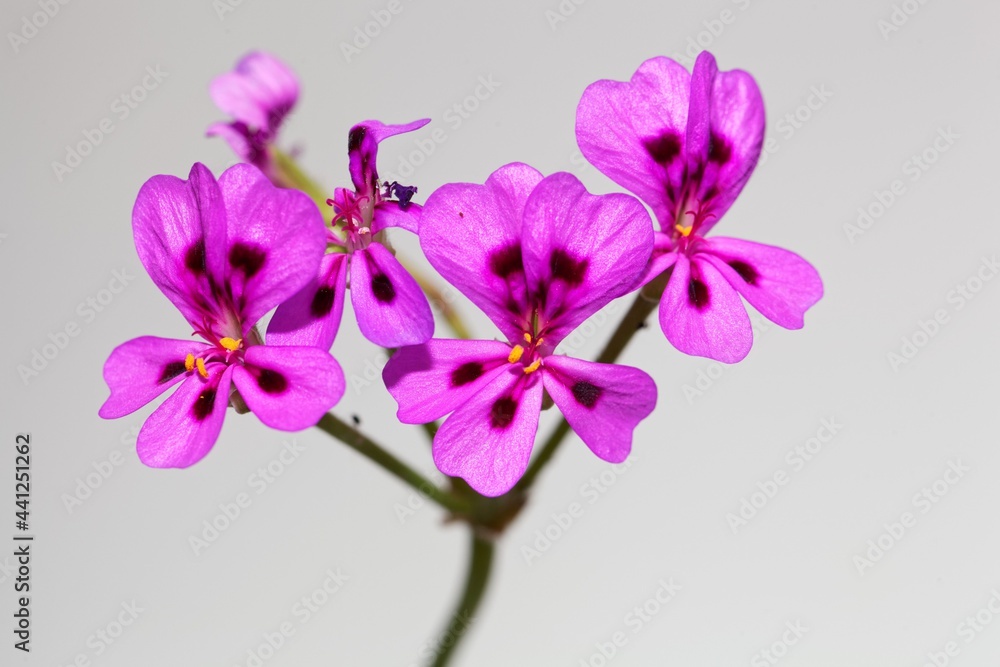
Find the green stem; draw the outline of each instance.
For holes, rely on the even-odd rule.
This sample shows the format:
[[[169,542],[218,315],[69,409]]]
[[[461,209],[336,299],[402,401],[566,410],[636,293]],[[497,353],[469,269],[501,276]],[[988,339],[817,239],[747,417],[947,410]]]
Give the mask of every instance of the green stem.
[[[407,483],[415,489],[446,509],[456,514],[467,515],[471,508],[467,501],[448,491],[439,488],[432,482],[355,429],[332,414],[327,412],[315,426],[342,442]]]
[[[491,573],[494,550],[494,545],[492,541],[477,534],[475,527],[472,527],[471,553],[465,586],[462,596],[445,632],[439,638],[432,667],[447,667],[456,648],[467,632],[471,624],[476,621],[475,614],[481,602]]]
[[[669,278],[668,274],[664,273],[649,283],[638,292],[634,301],[603,350],[595,361],[599,363],[614,363],[638,330],[642,328],[646,319],[657,305]],[[539,452],[531,462],[525,474],[515,487],[514,491],[524,493],[532,486],[538,475],[551,459],[571,429],[564,417],[550,435]]]
[[[315,202],[325,219],[329,218],[330,206],[326,203],[329,196],[327,192],[303,170],[299,167],[294,159],[286,153],[272,146],[272,156],[280,179],[287,187],[300,190],[307,194]]]

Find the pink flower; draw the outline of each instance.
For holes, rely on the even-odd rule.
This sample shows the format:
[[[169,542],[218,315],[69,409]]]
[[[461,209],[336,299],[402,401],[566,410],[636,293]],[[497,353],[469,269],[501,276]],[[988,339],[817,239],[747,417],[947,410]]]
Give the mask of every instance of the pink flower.
[[[553,354],[560,341],[609,302],[631,290],[648,263],[652,244],[651,219],[638,201],[624,194],[591,196],[574,176],[563,172],[545,178],[532,167],[515,163],[500,168],[482,184],[448,184],[428,197],[420,224],[420,244],[431,264],[495,323],[506,341],[437,340],[401,349],[390,359],[382,374],[387,387],[399,404],[398,417],[403,423],[426,423],[450,414],[434,437],[433,454],[437,467],[446,474],[460,476],[479,492],[492,497],[510,490],[526,469],[535,438],[544,391],[550,395],[576,433],[597,456],[612,463],[624,460],[630,451],[634,427],[655,408],[656,388],[651,377],[638,368],[595,363]]]
[[[642,281],[647,282],[666,271],[669,277],[660,305],[659,320],[667,339],[682,352],[732,363],[744,358],[752,346],[752,328],[740,295],[771,321],[791,330],[804,326],[804,312],[821,298],[824,289],[817,271],[797,254],[772,246],[726,237],[705,237],[736,199],[753,170],[761,152],[765,126],[764,105],[752,76],[740,70],[719,72],[713,55],[702,51],[691,74],[670,58],[657,57],[643,63],[628,82],[601,80],[587,87],[577,108],[576,130],[578,142],[585,157],[616,183],[636,194],[653,210],[659,223],[653,256]]]

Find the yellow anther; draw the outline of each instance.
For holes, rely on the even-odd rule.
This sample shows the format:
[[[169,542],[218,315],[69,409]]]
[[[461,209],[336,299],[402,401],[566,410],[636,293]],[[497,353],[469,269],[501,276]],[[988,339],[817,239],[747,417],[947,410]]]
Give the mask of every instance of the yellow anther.
[[[675,229],[684,237],[688,237],[691,233],[693,228],[691,225],[685,226],[679,223],[675,225]]]
[[[524,373],[529,374],[539,369],[543,361],[540,358],[535,360],[532,364],[524,368]]]
[[[530,334],[526,332],[523,335],[524,339],[526,343],[531,344],[532,340],[532,338]]]
[[[196,360],[196,364],[198,372],[203,378],[208,378],[208,373],[203,359],[199,357]]]
[[[190,372],[194,369],[195,365],[195,358],[193,354],[189,353],[186,358],[184,362],[186,371]]]
[[[524,349],[521,345],[515,345],[511,351],[508,357],[508,361],[511,363],[515,363],[519,361],[523,355]]]
[[[222,347],[231,352],[237,350],[240,346],[243,339],[235,340],[229,337],[225,337],[220,340]]]

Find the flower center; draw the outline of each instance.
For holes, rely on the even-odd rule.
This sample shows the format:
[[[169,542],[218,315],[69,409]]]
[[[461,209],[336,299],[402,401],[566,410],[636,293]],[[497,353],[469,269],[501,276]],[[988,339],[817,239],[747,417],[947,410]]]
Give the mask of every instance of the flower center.
[[[523,372],[528,375],[538,370],[542,364],[542,357],[538,350],[538,346],[543,342],[542,337],[534,338],[527,331],[523,335],[526,346],[519,344],[513,346],[508,357],[508,362],[514,364],[520,362],[523,366]]]
[[[199,356],[189,353],[185,359],[184,364],[186,372],[196,371],[200,376],[207,379],[209,375],[206,363],[223,363],[227,365],[232,364],[234,358],[238,361],[242,361],[244,352],[243,339],[234,339],[227,336],[219,339],[216,347]]]

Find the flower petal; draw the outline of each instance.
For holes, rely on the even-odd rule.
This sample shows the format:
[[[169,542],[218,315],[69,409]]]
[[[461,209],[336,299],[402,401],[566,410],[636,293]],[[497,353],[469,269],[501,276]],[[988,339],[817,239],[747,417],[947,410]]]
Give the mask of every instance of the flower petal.
[[[275,132],[285,116],[295,104],[299,94],[299,83],[292,70],[272,55],[257,51],[246,54],[237,64],[234,70],[216,77],[210,85],[210,95],[217,106],[224,112],[254,128]]]
[[[246,125],[242,123],[231,123],[217,122],[209,126],[206,131],[206,136],[218,136],[224,139],[230,146],[233,151],[241,160],[255,164],[259,167],[261,156],[257,154],[257,148],[253,143]]]
[[[344,394],[346,384],[342,368],[328,352],[315,347],[262,345],[249,347],[244,357],[245,365],[234,368],[233,381],[250,410],[266,425],[279,430],[292,431],[304,429],[316,424],[320,418],[336,404]]]
[[[351,260],[351,299],[360,330],[368,340],[384,347],[397,347],[422,343],[431,338],[434,330],[434,319],[426,298],[416,281],[387,249],[379,243],[373,242],[364,250],[354,251]]]
[[[334,341],[340,325],[344,307],[347,277],[348,254],[339,252],[325,254],[321,260],[318,274],[315,280],[279,306],[269,322],[265,342],[270,345],[306,345],[329,350]]]
[[[661,326],[668,340],[679,350],[687,354],[706,357],[727,363],[737,363],[746,356],[752,345],[752,330],[749,317],[739,295],[711,263],[697,255],[692,259],[679,253],[660,303],[659,316]]]
[[[671,267],[675,263],[677,255],[674,251],[674,245],[669,234],[657,231],[654,235],[653,253],[644,271],[637,280],[636,287],[643,286]]]
[[[465,295],[493,321],[510,340],[519,339],[526,322],[521,322],[528,308],[522,254],[522,215],[530,193],[542,179],[541,173],[526,164],[512,163],[499,168],[481,185],[462,183],[445,185],[430,195],[425,203],[420,223],[420,244],[429,261],[442,276]]]
[[[548,328],[547,338],[553,346],[567,334],[609,302],[631,290],[649,262],[653,245],[653,224],[646,210],[637,199],[625,194],[591,195],[574,175],[567,173],[557,173],[544,178],[533,190],[525,206],[523,220],[523,260],[529,292],[537,295],[541,304],[540,319]]]
[[[225,245],[227,216],[219,186],[210,171],[202,164],[196,163],[192,167],[187,181],[168,175],[155,176],[146,181],[139,191],[132,213],[133,234],[139,259],[154,282],[190,323],[200,323],[206,313],[218,313],[220,309],[213,295],[221,293],[221,288],[225,283]]]
[[[99,415],[106,419],[118,418],[131,413],[147,404],[172,386],[186,378],[185,360],[188,354],[199,356],[211,347],[199,341],[187,341],[145,336],[128,341],[115,348],[104,365],[104,378],[112,393],[99,410]]]
[[[638,196],[652,208],[659,221],[672,227],[684,180],[685,164],[684,156],[688,118],[688,106],[691,76],[683,66],[669,58],[657,57],[643,63],[628,82],[600,80],[587,87],[579,103],[576,114],[576,135],[582,154],[597,168],[615,182]]]
[[[423,207],[414,203],[410,203],[403,207],[400,202],[393,200],[384,200],[374,207],[373,219],[371,229],[373,235],[388,228],[397,227],[413,233],[418,233],[419,222]]]
[[[214,445],[221,430],[229,400],[231,368],[219,363],[209,365],[209,376],[206,380],[196,374],[189,376],[176,391],[151,414],[140,430],[137,440],[137,452],[140,459],[147,466],[158,468],[185,468],[201,460]]]
[[[509,366],[507,359],[511,349],[509,345],[496,341],[432,339],[421,345],[403,347],[393,355],[383,369],[383,380],[388,390],[399,405],[397,417],[402,423],[415,424],[428,423],[448,414],[471,399]]]
[[[697,196],[698,200],[706,202],[713,217],[698,225],[698,233],[703,236],[718,221],[734,202],[757,164],[762,148],[765,129],[765,111],[759,88],[751,75],[741,70],[719,72],[714,58],[709,52],[703,52],[697,57],[692,76],[687,143],[689,172],[700,175]]]
[[[326,231],[320,212],[308,196],[298,190],[277,188],[258,168],[245,164],[237,164],[220,175],[219,185],[225,200],[228,219],[225,253],[228,286],[245,333],[266,313],[294,295],[313,279],[326,247]]]
[[[633,432],[638,423],[651,414],[656,404],[657,390],[653,379],[646,373],[636,368],[611,364],[601,364],[563,356],[552,355],[546,358],[544,368],[544,387],[578,436],[602,460],[617,463],[625,460],[631,449]]]
[[[702,241],[698,252],[715,266],[732,286],[752,305],[768,319],[788,329],[798,329],[804,327],[804,313],[823,296],[822,280],[814,267],[797,254],[778,247],[725,237],[713,237]]]
[[[445,474],[462,477],[474,489],[481,494],[490,497],[498,496],[510,490],[523,475],[527,467],[537,430],[542,398],[542,383],[536,374],[525,376],[520,369],[512,368],[510,372],[502,373],[455,411],[442,425],[434,438],[433,457],[438,469]]]
[[[378,144],[385,139],[398,134],[414,131],[426,125],[431,120],[427,118],[404,124],[388,125],[376,120],[368,120],[357,124],[349,130],[348,145],[350,174],[356,191],[363,196],[372,196],[377,185],[378,175],[376,165]]]

